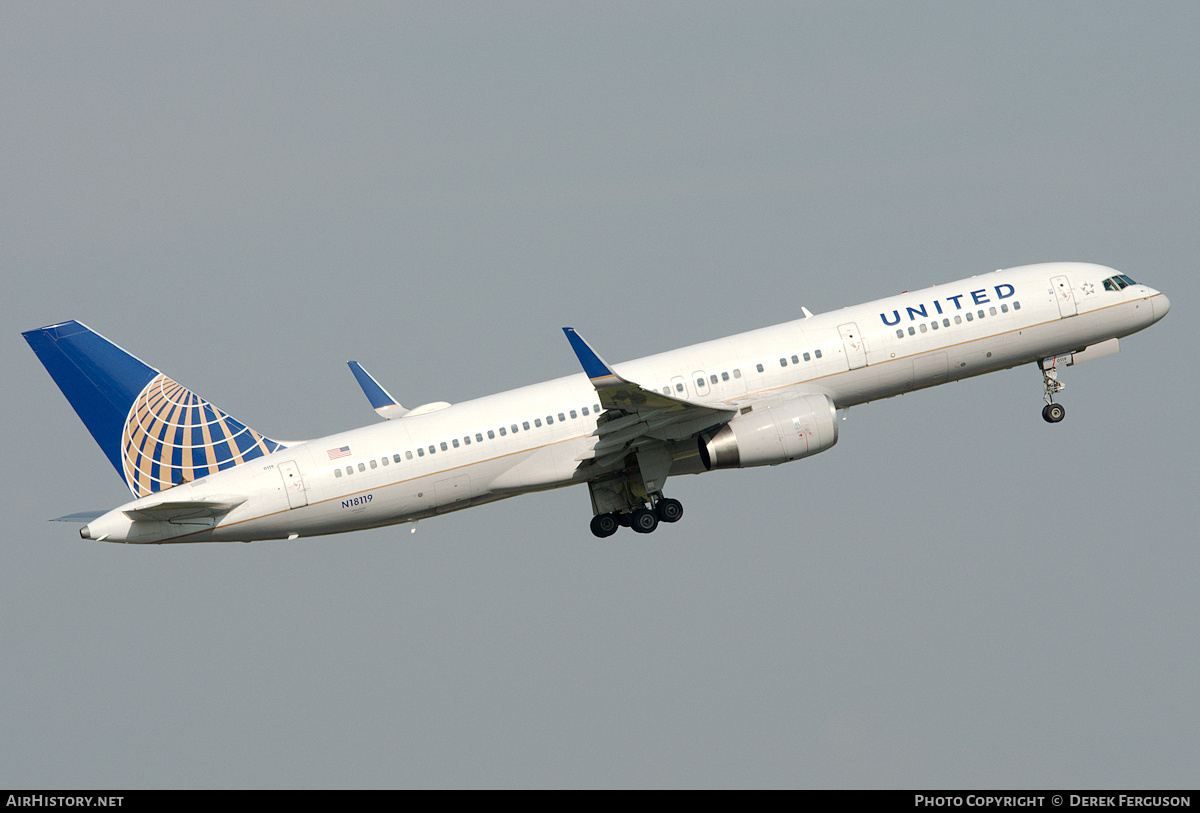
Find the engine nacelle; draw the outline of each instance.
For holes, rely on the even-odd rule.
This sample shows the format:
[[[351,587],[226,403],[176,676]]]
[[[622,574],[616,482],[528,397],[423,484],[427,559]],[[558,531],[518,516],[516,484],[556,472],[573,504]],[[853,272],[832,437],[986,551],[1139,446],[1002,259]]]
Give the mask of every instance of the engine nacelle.
[[[706,469],[737,468],[779,464],[815,454],[828,449],[836,443],[838,435],[836,408],[831,399],[823,394],[806,394],[780,404],[754,407],[752,411],[740,414],[713,434],[705,433],[698,437],[700,459]]]

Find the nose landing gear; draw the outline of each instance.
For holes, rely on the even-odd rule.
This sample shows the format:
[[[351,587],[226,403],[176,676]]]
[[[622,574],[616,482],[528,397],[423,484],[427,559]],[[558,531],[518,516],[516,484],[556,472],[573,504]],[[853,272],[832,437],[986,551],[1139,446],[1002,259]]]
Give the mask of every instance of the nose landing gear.
[[[1065,416],[1065,409],[1061,404],[1051,403],[1045,406],[1042,411],[1042,415],[1045,421],[1049,423],[1056,423],[1062,421]]]
[[[1039,366],[1042,371],[1045,388],[1044,397],[1046,404],[1042,411],[1042,418],[1049,423],[1059,423],[1065,416],[1065,408],[1060,404],[1054,402],[1054,395],[1066,388],[1064,384],[1057,379],[1057,367],[1055,366],[1056,358],[1050,358],[1039,361]]]

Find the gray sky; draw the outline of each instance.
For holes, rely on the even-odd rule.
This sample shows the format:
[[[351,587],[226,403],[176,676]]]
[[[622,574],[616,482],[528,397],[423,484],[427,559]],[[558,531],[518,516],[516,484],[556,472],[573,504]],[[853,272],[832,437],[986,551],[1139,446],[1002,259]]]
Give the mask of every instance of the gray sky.
[[[0,14],[0,303],[10,532],[0,554],[0,786],[116,787],[573,786],[1195,787],[1200,620],[1194,359],[1200,184],[1200,4],[1185,3],[395,4],[6,4]],[[785,467],[672,479],[666,491],[685,503],[685,519],[650,536],[591,537],[586,488],[533,495],[404,527],[283,543],[139,547],[86,542],[50,516],[119,505],[129,494],[18,332],[76,317],[272,438],[308,438],[376,420],[343,362],[357,358],[405,404],[464,399],[577,371],[560,326],[575,325],[610,360],[626,359],[964,276],[1050,259],[1103,262],[1168,293],[1173,313],[1109,359],[1067,370],[1063,425],[1042,422],[1040,374],[1028,367],[852,409],[835,450]]]

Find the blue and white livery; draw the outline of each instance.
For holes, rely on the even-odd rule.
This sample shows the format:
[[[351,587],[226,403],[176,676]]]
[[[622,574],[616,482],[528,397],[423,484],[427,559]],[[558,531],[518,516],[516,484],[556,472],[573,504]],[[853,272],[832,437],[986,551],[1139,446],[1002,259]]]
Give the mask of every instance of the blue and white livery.
[[[336,533],[412,521],[525,493],[587,483],[592,505],[591,532],[603,538],[626,526],[645,534],[682,517],[683,506],[663,493],[668,477],[727,468],[776,465],[825,451],[838,441],[837,409],[1023,364],[1036,364],[1043,377],[1046,422],[1062,421],[1060,369],[1119,351],[1119,340],[1160,320],[1170,308],[1167,296],[1109,268],[1086,263],[1051,263],[1013,268],[828,313],[802,319],[611,366],[572,328],[563,328],[583,373],[453,405],[441,401],[407,410],[355,361],[348,364],[382,423],[305,442],[281,443],[253,430],[77,321],[27,331],[24,336],[136,499],[103,514],[71,514],[85,539],[140,543],[259,540]]]

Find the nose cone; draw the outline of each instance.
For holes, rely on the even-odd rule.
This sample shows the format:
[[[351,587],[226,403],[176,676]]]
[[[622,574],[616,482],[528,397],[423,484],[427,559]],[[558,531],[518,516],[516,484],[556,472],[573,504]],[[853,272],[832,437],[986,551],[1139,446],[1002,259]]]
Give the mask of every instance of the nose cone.
[[[1170,309],[1170,304],[1169,300],[1165,294],[1160,293],[1151,298],[1154,319],[1156,322],[1164,317]]]

